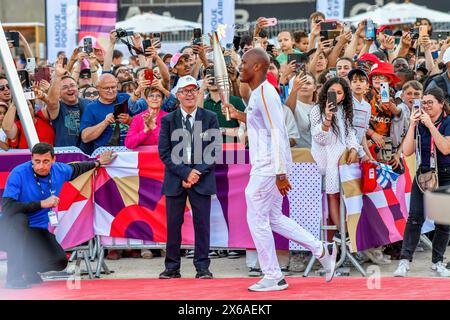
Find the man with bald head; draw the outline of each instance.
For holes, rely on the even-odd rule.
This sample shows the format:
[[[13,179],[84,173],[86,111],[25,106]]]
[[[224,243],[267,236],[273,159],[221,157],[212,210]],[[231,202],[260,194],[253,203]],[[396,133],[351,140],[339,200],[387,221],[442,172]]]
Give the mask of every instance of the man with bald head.
[[[334,274],[336,255],[336,247],[333,243],[332,255],[328,252],[328,245],[318,240],[294,221],[282,214],[282,204],[283,198],[291,188],[287,175],[292,161],[288,135],[284,120],[282,104],[278,94],[273,86],[265,79],[270,63],[269,57],[263,49],[255,48],[244,54],[239,70],[240,74],[240,82],[248,84],[252,91],[247,108],[246,113],[239,111],[229,104],[224,104],[223,111],[229,110],[231,118],[246,122],[247,126],[251,167],[250,179],[246,189],[247,219],[250,231],[258,253],[258,258],[264,277],[258,282],[247,289],[251,291],[274,291],[286,289],[288,286],[280,269],[276,254],[274,238],[272,231],[299,243],[313,253],[325,268],[327,281],[331,281]]]
[[[82,141],[85,143],[93,142],[95,149],[104,146],[123,146],[126,135],[133,116],[145,110],[136,110],[132,113],[128,107],[129,95],[125,93],[118,93],[118,80],[111,74],[105,73],[100,78],[97,86],[99,91],[99,99],[88,105],[82,117],[80,127]]]

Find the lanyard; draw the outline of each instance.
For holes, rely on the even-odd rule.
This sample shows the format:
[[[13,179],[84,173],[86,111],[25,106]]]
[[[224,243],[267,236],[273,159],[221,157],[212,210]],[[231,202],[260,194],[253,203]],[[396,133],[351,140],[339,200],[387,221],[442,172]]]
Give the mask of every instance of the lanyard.
[[[45,194],[38,177],[36,173],[34,171],[33,173],[34,177],[37,184],[43,196],[45,196]],[[48,182],[51,196],[52,195],[56,194],[52,187],[52,183],[51,172],[50,175]]]

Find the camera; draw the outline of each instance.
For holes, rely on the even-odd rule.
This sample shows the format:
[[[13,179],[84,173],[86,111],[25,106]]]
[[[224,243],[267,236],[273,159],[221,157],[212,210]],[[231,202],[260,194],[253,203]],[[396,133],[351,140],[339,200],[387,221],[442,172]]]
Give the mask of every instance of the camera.
[[[121,28],[119,28],[115,30],[117,37],[118,38],[123,38],[134,35],[132,31],[128,31]]]

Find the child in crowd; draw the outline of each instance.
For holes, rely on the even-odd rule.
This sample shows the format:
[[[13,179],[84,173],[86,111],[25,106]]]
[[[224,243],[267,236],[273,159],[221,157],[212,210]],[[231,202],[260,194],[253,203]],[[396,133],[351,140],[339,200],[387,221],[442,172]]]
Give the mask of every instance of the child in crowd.
[[[281,31],[278,35],[277,39],[280,46],[282,52],[280,53],[276,59],[280,64],[280,65],[285,64],[287,63],[288,59],[288,54],[298,53],[302,53],[296,48],[294,48],[294,43],[292,35],[290,31],[286,30],[285,31]]]
[[[364,160],[374,160],[370,153],[367,146],[366,132],[369,127],[371,112],[371,105],[365,100],[364,96],[369,88],[369,80],[367,75],[362,69],[353,69],[348,74],[348,79],[349,79],[353,97],[353,127],[354,127],[357,140],[360,145],[358,151],[358,156]]]
[[[294,41],[294,47],[303,53],[306,53],[308,50],[309,43],[309,39],[308,34],[304,31],[300,30],[293,33]]]

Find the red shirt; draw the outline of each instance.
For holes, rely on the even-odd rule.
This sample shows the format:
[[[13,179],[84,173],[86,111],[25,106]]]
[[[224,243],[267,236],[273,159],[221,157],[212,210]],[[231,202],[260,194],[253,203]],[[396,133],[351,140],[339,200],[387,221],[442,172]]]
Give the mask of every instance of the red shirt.
[[[55,137],[55,133],[53,128],[50,124],[45,118],[41,109],[35,115],[36,123],[35,121],[35,126],[39,140],[39,142],[45,142],[51,144],[53,147]],[[9,140],[9,144],[11,148],[18,149],[29,149],[25,133],[20,120],[15,121],[18,131],[16,136],[14,140]]]

